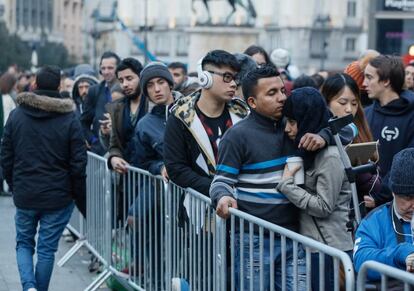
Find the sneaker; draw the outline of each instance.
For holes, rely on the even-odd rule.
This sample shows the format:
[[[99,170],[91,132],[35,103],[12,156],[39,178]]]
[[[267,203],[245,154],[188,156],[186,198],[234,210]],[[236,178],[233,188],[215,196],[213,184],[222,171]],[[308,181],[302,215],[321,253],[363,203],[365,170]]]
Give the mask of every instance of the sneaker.
[[[172,278],[172,282],[171,289],[173,291],[188,291],[190,290],[188,282],[185,279],[176,277],[177,278]]]
[[[37,289],[35,288],[29,288],[28,291],[37,291]]]

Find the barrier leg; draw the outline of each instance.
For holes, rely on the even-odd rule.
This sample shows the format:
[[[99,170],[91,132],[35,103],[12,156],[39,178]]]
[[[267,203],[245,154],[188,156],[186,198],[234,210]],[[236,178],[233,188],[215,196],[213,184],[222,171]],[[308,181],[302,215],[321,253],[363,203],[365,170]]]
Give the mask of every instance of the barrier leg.
[[[85,239],[78,239],[73,247],[59,260],[57,264],[59,267],[63,267],[64,263],[65,265],[69,259],[74,255],[75,255],[78,250],[86,244],[87,240]]]
[[[106,270],[100,274],[88,287],[83,290],[86,291],[94,291],[98,289],[99,289],[100,286],[111,276],[111,272],[108,270]]]

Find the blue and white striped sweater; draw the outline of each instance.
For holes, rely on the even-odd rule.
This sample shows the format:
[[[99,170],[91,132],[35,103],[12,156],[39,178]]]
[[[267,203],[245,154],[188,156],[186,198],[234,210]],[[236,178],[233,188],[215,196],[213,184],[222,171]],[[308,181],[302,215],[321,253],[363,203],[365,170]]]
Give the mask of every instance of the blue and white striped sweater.
[[[215,205],[222,196],[232,196],[237,200],[239,209],[253,215],[288,228],[296,230],[298,220],[296,207],[282,194],[276,191],[276,187],[281,180],[286,159],[294,153],[292,142],[284,134],[283,125],[252,112],[250,116],[243,120],[227,131],[220,144],[218,166],[210,190],[210,195]]]

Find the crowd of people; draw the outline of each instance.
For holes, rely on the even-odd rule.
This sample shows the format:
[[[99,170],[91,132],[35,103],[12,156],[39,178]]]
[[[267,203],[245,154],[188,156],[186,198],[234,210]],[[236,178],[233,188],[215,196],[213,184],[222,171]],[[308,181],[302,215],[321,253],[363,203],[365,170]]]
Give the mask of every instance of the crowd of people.
[[[75,205],[86,218],[86,175],[87,151],[106,157],[109,169],[124,175],[130,166],[141,168],[185,188],[189,187],[211,198],[218,215],[224,218],[230,217],[229,208],[233,207],[346,252],[354,261],[356,272],[366,260],[378,261],[409,272],[414,272],[414,241],[411,224],[414,205],[414,63],[404,65],[400,57],[383,55],[370,49],[340,72],[319,72],[312,75],[299,74],[298,68],[291,64],[288,50],[276,49],[270,55],[261,47],[252,45],[242,53],[232,54],[223,50],[209,51],[197,64],[197,72],[189,73],[186,64],[154,62],[145,65],[131,56],[123,59],[112,52],[104,52],[99,63],[100,80],[90,64],[81,64],[69,71],[53,66],[43,66],[35,74],[19,73],[12,67],[0,77],[0,102],[1,163],[4,193],[12,193],[16,209],[16,254],[23,290],[48,290],[57,244]],[[357,174],[356,183],[361,214],[365,217],[357,229],[353,229],[354,221],[350,184],[328,123],[333,116],[342,117],[352,114],[354,123],[340,131],[340,140],[345,145],[378,141],[377,149],[370,158],[377,171]],[[292,242],[287,243],[286,254],[281,254],[281,238],[275,238],[274,251],[270,252],[269,243],[265,241],[265,256],[273,255],[275,260],[287,255],[287,268],[293,267]],[[325,256],[325,288],[332,290],[334,285],[333,259]],[[312,290],[319,290],[319,256],[316,252],[312,257]],[[250,263],[243,263],[245,287],[251,279],[257,286],[259,278],[258,272],[250,279]],[[302,167],[288,168],[286,160],[293,156],[302,158]],[[304,184],[296,184],[293,176],[300,170],[304,171]],[[250,237],[237,235],[235,244],[247,246]],[[298,274],[305,274],[305,260],[298,260]],[[369,272],[368,279],[375,281],[381,277],[377,272]],[[235,253],[249,260],[247,247]],[[287,288],[292,288],[292,272],[287,271]],[[270,276],[270,259],[264,265],[265,276]],[[182,197],[181,218],[185,217],[185,197]],[[150,190],[141,188],[138,195],[150,195]],[[275,287],[280,288],[280,277],[275,277]],[[240,260],[236,260],[236,274],[240,272]],[[32,263],[36,247],[37,264]],[[258,260],[261,255],[258,251],[252,255]]]

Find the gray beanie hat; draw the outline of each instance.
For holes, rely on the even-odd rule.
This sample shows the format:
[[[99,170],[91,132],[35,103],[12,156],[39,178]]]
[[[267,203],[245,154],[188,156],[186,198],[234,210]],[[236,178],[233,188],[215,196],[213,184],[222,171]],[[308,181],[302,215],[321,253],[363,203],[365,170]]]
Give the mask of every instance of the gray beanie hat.
[[[392,191],[395,195],[414,195],[414,148],[408,148],[401,151],[394,156],[390,172],[390,177],[389,184]]]
[[[147,88],[147,84],[151,79],[156,78],[156,77],[165,79],[169,84],[172,88],[174,85],[173,77],[172,76],[166,65],[160,62],[152,62],[150,63],[144,67],[140,74],[140,81],[142,90],[144,95],[148,96]]]

